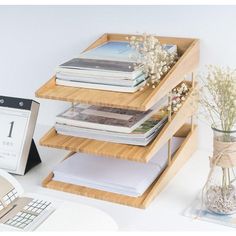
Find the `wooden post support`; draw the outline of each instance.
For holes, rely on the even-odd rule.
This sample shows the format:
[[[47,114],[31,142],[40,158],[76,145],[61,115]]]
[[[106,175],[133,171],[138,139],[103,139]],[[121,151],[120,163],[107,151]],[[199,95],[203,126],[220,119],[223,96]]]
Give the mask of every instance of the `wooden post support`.
[[[172,90],[169,94],[168,103],[169,108],[168,113],[168,122],[171,122],[172,116]],[[171,146],[172,136],[168,141],[168,165],[170,165],[172,160],[171,155]]]
[[[195,74],[193,71],[191,74],[191,84],[192,90],[194,88],[195,84]],[[194,127],[194,115],[192,115],[191,118],[191,131],[193,131]]]

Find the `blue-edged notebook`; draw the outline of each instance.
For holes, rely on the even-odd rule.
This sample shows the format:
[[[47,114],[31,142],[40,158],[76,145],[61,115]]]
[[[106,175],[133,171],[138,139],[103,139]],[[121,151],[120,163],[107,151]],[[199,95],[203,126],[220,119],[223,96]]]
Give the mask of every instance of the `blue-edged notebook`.
[[[78,58],[89,59],[106,60],[119,61],[134,62],[137,55],[137,52],[130,46],[129,42],[125,42],[109,41],[104,44],[83,53]]]
[[[130,46],[129,42],[119,41],[110,41],[97,47],[83,53],[78,57],[81,59],[86,59],[103,60],[120,61],[131,62],[135,62],[137,58],[138,54],[138,52]],[[170,53],[177,53],[177,46],[175,45],[169,44],[165,44],[164,43],[163,48]]]

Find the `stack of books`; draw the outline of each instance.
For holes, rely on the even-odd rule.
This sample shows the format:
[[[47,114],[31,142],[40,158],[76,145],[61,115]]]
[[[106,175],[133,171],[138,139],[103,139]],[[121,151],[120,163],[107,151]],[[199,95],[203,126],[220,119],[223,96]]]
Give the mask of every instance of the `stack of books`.
[[[130,46],[128,42],[109,41],[102,45],[87,51],[81,54],[77,57],[62,64],[56,68],[56,84],[66,86],[79,87],[93,89],[105,90],[121,92],[127,92],[131,93],[135,92],[143,86],[146,80],[146,76],[142,69],[142,65],[136,65],[137,52],[132,48]],[[177,49],[176,45],[162,45],[168,52],[175,53]]]
[[[146,111],[145,112],[125,109],[96,106],[83,104],[78,104],[68,109],[56,117],[55,129],[59,134],[72,136],[111,142],[145,146],[155,138],[167,120],[166,113],[153,116],[157,111],[167,105],[167,97],[163,97],[153,108]]]

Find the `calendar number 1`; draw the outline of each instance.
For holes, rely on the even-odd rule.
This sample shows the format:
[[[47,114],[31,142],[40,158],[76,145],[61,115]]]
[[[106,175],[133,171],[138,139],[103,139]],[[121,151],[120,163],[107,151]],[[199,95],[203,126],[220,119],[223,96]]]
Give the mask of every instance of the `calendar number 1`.
[[[10,139],[12,137],[12,133],[14,125],[14,121],[13,121],[11,122],[10,123],[10,128],[8,136]]]

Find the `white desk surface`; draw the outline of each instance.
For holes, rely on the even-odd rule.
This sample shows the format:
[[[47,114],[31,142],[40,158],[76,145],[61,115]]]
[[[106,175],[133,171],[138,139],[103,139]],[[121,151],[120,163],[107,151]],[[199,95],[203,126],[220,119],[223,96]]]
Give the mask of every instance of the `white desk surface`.
[[[118,224],[119,230],[175,230],[230,230],[231,228],[225,226],[198,220],[193,220],[182,215],[182,213],[191,203],[199,193],[206,179],[208,171],[208,157],[210,153],[209,151],[199,150],[195,153],[183,168],[178,172],[176,176],[160,194],[156,198],[148,208],[144,210],[121,205],[108,202],[62,192],[49,189],[42,188],[41,185],[42,180],[48,175],[54,165],[62,160],[68,152],[63,150],[51,149],[53,148],[40,147],[38,143],[39,138],[50,128],[48,127],[38,125],[36,129],[35,136],[36,143],[42,159],[42,164],[41,164],[34,168],[24,176],[17,176],[18,181],[22,184],[26,192],[32,192],[50,197],[55,197],[63,200],[95,207],[105,212],[114,219],[114,221]]]

